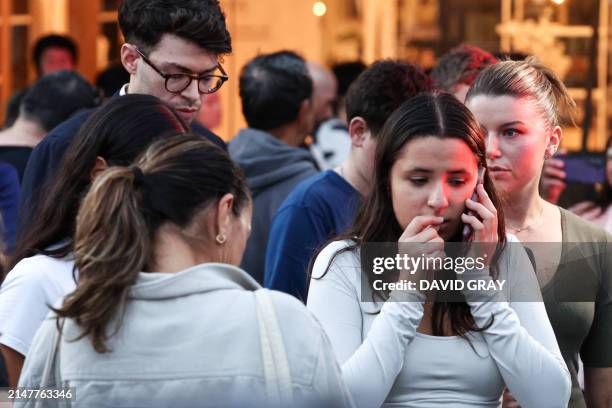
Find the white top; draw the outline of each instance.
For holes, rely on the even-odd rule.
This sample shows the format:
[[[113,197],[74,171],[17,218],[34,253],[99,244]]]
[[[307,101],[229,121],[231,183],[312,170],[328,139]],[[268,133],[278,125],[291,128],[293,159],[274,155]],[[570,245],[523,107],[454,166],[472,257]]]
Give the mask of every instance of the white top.
[[[140,273],[134,285],[130,289],[123,319],[119,330],[106,342],[112,352],[100,354],[93,349],[90,336],[76,340],[82,329],[71,319],[66,319],[63,327],[57,362],[59,380],[66,386],[76,388],[79,407],[236,407],[267,407],[265,366],[261,346],[254,291],[262,288],[242,269],[225,264],[207,263],[176,273]],[[270,291],[269,295],[278,324],[279,338],[284,344],[295,406],[350,407],[351,402],[328,339],[320,325],[297,299],[283,293]],[[44,321],[33,342],[31,352],[26,358],[19,382],[19,387],[40,388],[45,367],[53,353],[57,330],[56,321],[51,317]],[[114,319],[108,327],[116,327]],[[24,406],[16,402],[15,408]]]
[[[351,148],[351,141],[350,136],[346,127],[339,119],[334,118],[322,123],[317,132],[316,138],[316,142],[310,146],[310,150],[321,170],[332,169],[340,165],[347,158]]]
[[[20,261],[8,274],[0,289],[0,343],[15,350],[21,354],[26,355],[36,332],[49,312],[49,305],[53,305],[67,294],[73,291],[76,286],[73,276],[74,260],[66,258],[60,259],[42,255],[36,255]]]
[[[475,352],[466,340],[460,337],[436,337],[415,332],[423,315],[423,305],[419,302],[360,302],[361,284],[359,252],[344,252],[334,259],[326,275],[320,279],[334,254],[348,245],[349,241],[336,241],[327,246],[316,259],[313,270],[307,306],[319,320],[329,336],[342,369],[344,379],[356,405],[362,407],[393,406],[428,407],[496,407],[500,405],[500,398],[506,384],[523,408],[535,407],[540,408],[566,406],[569,399],[571,386],[569,373],[560,352],[542,302],[469,302],[476,325],[483,328],[494,314],[494,323],[484,332],[468,333]],[[522,248],[510,244],[500,260],[498,279],[509,279],[510,285],[517,288],[535,284],[536,291],[530,294],[532,300],[539,292],[536,278],[526,254]],[[531,273],[517,274],[533,282],[513,281],[508,274],[514,270],[527,270]]]

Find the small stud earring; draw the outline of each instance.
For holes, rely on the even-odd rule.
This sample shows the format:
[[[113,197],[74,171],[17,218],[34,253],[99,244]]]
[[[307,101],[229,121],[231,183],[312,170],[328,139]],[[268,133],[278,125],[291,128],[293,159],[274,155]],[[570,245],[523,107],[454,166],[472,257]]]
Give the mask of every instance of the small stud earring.
[[[227,236],[224,234],[218,234],[216,237],[216,242],[221,245],[225,243],[227,239]]]

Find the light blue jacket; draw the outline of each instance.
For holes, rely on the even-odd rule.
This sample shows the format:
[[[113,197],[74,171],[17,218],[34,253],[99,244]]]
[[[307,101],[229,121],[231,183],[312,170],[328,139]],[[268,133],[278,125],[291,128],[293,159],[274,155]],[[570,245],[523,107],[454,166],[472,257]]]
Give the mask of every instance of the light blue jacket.
[[[119,331],[106,342],[113,352],[100,354],[93,349],[89,336],[72,342],[81,332],[73,320],[66,320],[59,348],[58,366],[61,383],[76,389],[76,400],[71,405],[77,407],[135,407],[266,406],[264,375],[254,291],[260,287],[249,275],[240,269],[229,265],[209,263],[196,266],[178,273],[140,273],[135,285],[131,288],[124,318]],[[325,406],[350,406],[350,400],[329,342],[319,324],[298,300],[279,292],[270,292],[289,363],[294,399],[308,406],[321,403]],[[54,352],[54,340],[57,333],[55,319],[50,315],[39,329],[28,354],[19,383],[21,387],[39,387],[48,357]]]

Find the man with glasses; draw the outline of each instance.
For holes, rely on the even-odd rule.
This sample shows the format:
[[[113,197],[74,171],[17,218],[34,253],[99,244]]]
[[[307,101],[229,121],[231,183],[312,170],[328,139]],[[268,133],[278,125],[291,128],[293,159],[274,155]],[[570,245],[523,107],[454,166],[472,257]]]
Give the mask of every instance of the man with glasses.
[[[134,93],[154,95],[172,106],[193,130],[225,149],[225,143],[217,136],[194,121],[201,106],[204,96],[217,91],[228,78],[219,61],[220,57],[231,52],[231,39],[218,0],[123,0],[119,9],[119,26],[126,40],[121,49],[121,62],[130,75],[130,82],[123,86],[117,96]],[[24,176],[20,199],[20,219],[21,227],[26,224],[37,207],[37,194],[45,182],[52,178],[69,144],[92,111],[87,111],[73,117],[52,130],[32,153]]]

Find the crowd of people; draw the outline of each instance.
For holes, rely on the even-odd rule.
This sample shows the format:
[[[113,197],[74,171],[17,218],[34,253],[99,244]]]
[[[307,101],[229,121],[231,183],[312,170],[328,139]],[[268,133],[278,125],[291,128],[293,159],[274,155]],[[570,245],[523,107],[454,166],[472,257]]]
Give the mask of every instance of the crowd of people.
[[[122,0],[118,15],[125,42],[121,48],[121,68],[128,74],[125,84],[105,79],[111,89],[101,93],[74,71],[77,49],[54,35],[36,49],[40,78],[19,96],[16,116],[0,133],[0,166],[3,250],[0,296],[0,386],[74,391],[74,395],[45,400],[43,406],[172,406],[497,407],[612,407],[612,138],[607,142],[605,176],[596,196],[569,209],[559,207],[546,189],[552,185],[557,195],[565,186],[563,164],[554,157],[562,142],[564,126],[572,126],[575,105],[561,80],[534,57],[517,60],[498,58],[474,46],[462,45],[443,55],[430,73],[409,62],[390,60],[339,64],[332,70],[288,50],[259,55],[243,66],[238,79],[242,110],[247,126],[226,142],[210,130],[219,116],[200,111],[229,78],[220,62],[233,48],[223,12],[217,0]],[[446,283],[477,276],[484,282],[511,282],[508,292],[461,290],[451,300],[444,291],[398,289],[397,283],[426,279],[427,271],[394,270],[384,288],[377,287],[379,274],[366,266],[373,243],[386,243],[424,257],[479,254],[487,259],[482,272],[451,270],[442,274]],[[39,406],[41,399],[17,397],[14,406]]]

